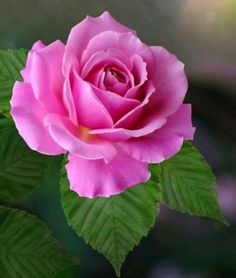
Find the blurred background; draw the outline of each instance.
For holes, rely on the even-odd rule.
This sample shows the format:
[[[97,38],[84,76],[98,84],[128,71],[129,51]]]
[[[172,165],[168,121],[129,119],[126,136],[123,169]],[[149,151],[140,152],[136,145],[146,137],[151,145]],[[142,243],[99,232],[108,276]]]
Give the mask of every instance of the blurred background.
[[[30,48],[35,41],[40,39],[47,43],[59,39],[65,42],[71,27],[84,18],[87,14],[95,16],[99,15],[105,10],[109,10],[116,19],[136,30],[140,38],[148,44],[164,46],[185,63],[189,82],[189,89],[186,101],[192,103],[193,109],[194,124],[197,128],[194,144],[202,153],[213,169],[217,177],[219,198],[223,210],[231,226],[224,227],[213,222],[179,214],[169,210],[163,206],[156,225],[142,242],[128,257],[122,269],[121,277],[174,278],[219,278],[236,277],[236,0],[121,0],[117,1],[99,0],[0,0],[0,49],[15,48]],[[111,267],[104,257],[94,251],[75,235],[72,229],[68,227],[60,204],[59,183],[59,169],[60,159],[55,158],[42,186],[30,196],[16,205],[33,213],[46,222],[65,249],[78,257],[81,263],[79,269],[70,269],[57,276],[62,277],[111,278],[115,276]]]

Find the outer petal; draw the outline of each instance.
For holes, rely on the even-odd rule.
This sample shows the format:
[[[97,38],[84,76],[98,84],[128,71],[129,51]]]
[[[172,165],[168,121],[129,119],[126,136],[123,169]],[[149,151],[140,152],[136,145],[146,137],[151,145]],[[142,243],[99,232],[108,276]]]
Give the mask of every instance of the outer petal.
[[[32,61],[30,75],[31,83],[34,94],[37,100],[46,108],[48,112],[53,113],[58,113],[62,115],[66,115],[65,109],[63,105],[62,96],[64,78],[62,74],[62,63],[64,52],[64,45],[61,41],[56,41],[46,47],[34,52],[32,57]]]
[[[69,118],[73,123],[74,125],[78,125],[78,123],[76,109],[73,97],[72,89],[71,88],[70,75],[66,76],[63,89],[63,101],[64,105],[67,110]]]
[[[70,188],[74,191],[79,195],[84,197],[93,198],[99,196],[108,197],[112,195],[118,194],[122,192],[128,188],[141,182],[146,182],[150,178],[150,174],[148,170],[148,164],[140,162],[136,160],[124,153],[119,153],[114,159],[107,163],[103,160],[85,160],[78,157],[74,155],[69,155],[69,162],[66,166],[67,171],[70,184]]]
[[[146,118],[145,124],[144,126],[138,129],[134,130],[121,128],[103,129],[97,129],[90,131],[90,134],[94,134],[98,135],[103,138],[114,142],[125,141],[132,137],[142,137],[153,132],[158,129],[162,127],[166,122],[166,118],[158,117],[154,116],[156,117],[151,117],[147,119]],[[136,116],[134,112],[133,116],[137,119],[140,115]],[[138,113],[140,111],[136,110],[137,114]]]
[[[44,154],[55,155],[60,154],[65,152],[51,137],[47,129],[44,125],[45,110],[37,101],[34,96],[31,87],[28,83],[16,82],[13,89],[13,93],[11,101],[11,114],[15,122],[17,128],[20,134],[24,139],[30,148]]]
[[[29,52],[27,59],[26,65],[24,69],[22,71],[21,69],[21,74],[25,82],[30,82],[30,74],[32,61],[32,57],[34,52],[39,50],[45,47],[45,46],[42,41],[37,41],[32,47],[32,48]]]
[[[191,119],[191,106],[187,104],[183,104],[176,113],[171,116],[167,119],[167,123],[161,129],[157,130],[151,134],[144,137],[137,138],[133,138],[125,142],[118,143],[120,147],[133,157],[141,161],[151,163],[158,163],[164,160],[169,158],[177,153],[180,149],[185,138],[186,139],[192,139],[195,130],[192,126]]]
[[[121,24],[114,19],[108,12],[104,12],[101,16],[97,17],[92,17],[88,16],[82,21],[74,27],[72,29],[69,36],[66,46],[66,51],[72,53],[77,56],[77,57],[80,61],[80,57],[87,45],[91,38],[98,34],[98,33],[110,30],[120,33],[133,32],[131,33],[135,34],[135,31],[132,30]]]
[[[154,85],[157,89],[156,100],[156,107],[162,110],[164,116],[168,116],[172,114],[177,111],[180,106],[183,102],[185,95],[187,91],[188,85],[186,77],[184,70],[184,64],[177,59],[174,55],[170,53],[165,49],[161,47],[151,47],[153,53],[155,58],[156,64],[154,77],[152,78]]]
[[[107,161],[111,160],[116,154],[117,152],[113,145],[109,142],[105,140],[99,139],[98,137],[88,134],[88,129],[82,127],[75,126],[71,121],[66,118],[61,117],[55,114],[48,114],[45,120],[45,125],[47,125],[51,136],[62,148],[66,149],[70,153],[75,154],[82,158],[87,159],[104,159]]]

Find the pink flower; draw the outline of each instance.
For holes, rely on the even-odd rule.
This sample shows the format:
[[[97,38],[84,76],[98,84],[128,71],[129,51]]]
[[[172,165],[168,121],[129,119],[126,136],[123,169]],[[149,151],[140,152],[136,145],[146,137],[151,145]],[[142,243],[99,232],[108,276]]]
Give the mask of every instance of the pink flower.
[[[173,55],[163,48],[156,46],[150,47],[141,42],[134,31],[122,25],[113,19],[109,13],[105,12],[97,18],[88,17],[77,25],[72,28],[66,46],[60,40],[46,46],[40,41],[35,43],[28,56],[26,67],[22,70],[23,82],[16,82],[11,101],[11,114],[16,124],[17,129],[30,148],[44,154],[53,155],[68,153],[69,162],[66,167],[71,189],[80,195],[88,197],[107,196],[117,194],[138,183],[147,181],[150,177],[148,169],[148,163],[157,163],[169,158],[177,153],[181,147],[184,139],[192,139],[194,131],[191,121],[191,105],[182,103],[188,87],[184,69],[184,65]]]

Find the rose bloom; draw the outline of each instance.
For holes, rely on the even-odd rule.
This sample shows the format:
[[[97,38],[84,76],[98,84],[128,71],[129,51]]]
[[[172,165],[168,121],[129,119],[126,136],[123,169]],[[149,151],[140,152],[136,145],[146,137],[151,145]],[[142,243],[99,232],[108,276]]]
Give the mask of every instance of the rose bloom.
[[[98,196],[108,196],[117,194],[136,184],[148,181],[151,175],[148,169],[148,163],[158,163],[176,154],[180,149],[185,139],[192,139],[194,132],[191,121],[191,106],[183,103],[187,88],[187,81],[184,71],[184,64],[162,47],[154,46],[148,46],[138,39],[135,32],[115,21],[108,12],[104,12],[100,17],[88,17],[73,28],[70,32],[66,46],[59,40],[47,46],[40,41],[36,42],[29,53],[26,66],[21,72],[24,81],[15,83],[11,103],[11,113],[20,134],[31,149],[47,155],[68,154],[68,162],[66,168],[71,190],[75,191],[78,195],[92,198]]]

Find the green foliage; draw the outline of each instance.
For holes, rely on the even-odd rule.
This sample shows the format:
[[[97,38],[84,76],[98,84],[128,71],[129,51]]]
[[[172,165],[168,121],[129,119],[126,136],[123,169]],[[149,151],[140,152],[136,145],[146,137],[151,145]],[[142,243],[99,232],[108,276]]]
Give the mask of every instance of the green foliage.
[[[0,130],[6,127],[14,127],[14,123],[11,119],[7,118],[0,114]]]
[[[71,225],[78,235],[83,237],[86,243],[90,244],[94,248],[104,255],[112,264],[118,276],[120,275],[120,269],[128,252],[132,250],[139,242],[142,237],[146,236],[151,227],[154,225],[156,217],[159,211],[160,193],[160,183],[159,179],[135,186],[118,195],[113,196],[109,198],[99,198],[91,199],[79,197],[76,193],[70,190],[67,177],[64,168],[61,175],[61,184],[62,204],[69,224]]]
[[[42,182],[45,173],[48,168],[49,164],[51,160],[51,157],[42,155],[33,151],[28,148],[22,139],[18,134],[15,128],[5,128],[0,130],[0,204],[11,203],[22,198],[33,191]]]
[[[216,220],[226,224],[226,221],[222,213],[217,200],[216,183],[214,175],[212,173],[210,168],[199,152],[188,142],[185,142],[179,153],[170,159],[161,163],[161,174],[162,196],[162,200],[169,208],[174,209],[180,212]],[[151,168],[153,173],[157,170],[154,164]]]
[[[24,49],[16,49],[14,50],[0,51],[0,112],[6,116],[9,117],[10,104],[10,100],[12,93],[12,89],[14,84],[16,80],[21,80],[20,70],[24,68],[27,56],[28,51]]]
[[[51,234],[51,233],[43,222],[39,221],[36,217],[25,212],[0,206],[0,269],[1,277],[12,278],[20,277],[23,278],[32,278],[53,277],[58,272],[72,265],[77,264],[77,261],[60,247],[57,241]]]

